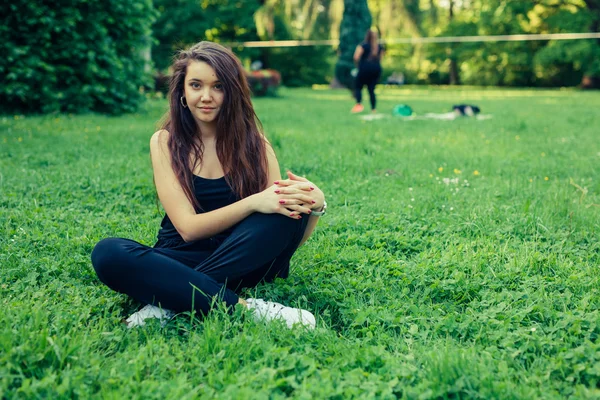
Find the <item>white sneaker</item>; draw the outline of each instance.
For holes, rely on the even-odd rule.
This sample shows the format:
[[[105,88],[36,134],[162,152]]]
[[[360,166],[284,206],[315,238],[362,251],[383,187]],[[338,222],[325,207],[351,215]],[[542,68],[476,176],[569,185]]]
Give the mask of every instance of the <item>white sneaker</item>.
[[[246,300],[248,305],[248,309],[252,311],[256,319],[270,321],[275,319],[279,319],[285,321],[288,327],[292,328],[294,324],[300,324],[310,329],[314,329],[316,325],[316,321],[313,314],[306,310],[284,306],[280,303],[265,301],[261,299],[256,299],[250,298]]]
[[[174,316],[174,312],[151,305],[146,305],[141,309],[130,316],[126,319],[128,329],[131,328],[145,325],[145,320],[149,318],[158,318],[163,326]]]

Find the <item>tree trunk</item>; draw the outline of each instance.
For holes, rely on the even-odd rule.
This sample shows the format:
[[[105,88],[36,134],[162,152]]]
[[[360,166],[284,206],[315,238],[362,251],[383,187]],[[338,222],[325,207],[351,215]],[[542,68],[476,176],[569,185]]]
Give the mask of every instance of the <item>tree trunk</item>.
[[[456,58],[453,53],[452,46],[448,47],[449,59],[449,73],[450,85],[456,85],[460,84],[459,79],[458,67]],[[451,22],[454,16],[454,9],[453,11],[454,4],[454,0],[449,0],[449,19]]]
[[[450,85],[460,85],[458,70],[457,62],[454,56],[450,54],[450,69],[449,71]]]
[[[593,17],[592,22],[590,26],[590,32],[600,32],[600,0],[584,0]],[[595,71],[596,73],[592,72],[584,73],[582,78],[581,87],[584,89],[600,89],[600,71]],[[600,38],[595,41],[597,47],[600,48]],[[597,52],[600,53],[600,50]]]

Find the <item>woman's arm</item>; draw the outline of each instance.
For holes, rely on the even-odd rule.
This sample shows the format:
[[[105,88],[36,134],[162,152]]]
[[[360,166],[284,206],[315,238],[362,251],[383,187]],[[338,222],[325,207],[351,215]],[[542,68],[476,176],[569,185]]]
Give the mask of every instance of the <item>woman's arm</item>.
[[[225,207],[205,213],[196,214],[193,206],[183,191],[172,168],[170,153],[167,143],[169,133],[164,130],[155,133],[150,141],[151,155],[154,174],[154,179],[159,199],[165,210],[178,232],[186,242],[212,237],[236,224],[254,212],[269,213],[280,213],[289,217],[297,218],[297,216],[291,216],[289,211],[279,203],[280,196],[274,191],[278,188],[274,185],[258,193],[243,199]],[[308,198],[308,196],[293,196],[298,199]],[[269,166],[269,177],[273,173]]]
[[[295,175],[291,171],[287,171],[288,180],[279,181],[278,184],[283,188],[280,190],[284,193],[292,193],[304,191],[311,196],[312,210],[316,211],[320,211],[324,208],[325,200],[324,193],[313,183],[307,180],[306,178]],[[302,239],[299,246],[303,244],[312,234],[318,222],[319,217],[314,215],[310,215],[309,220]]]
[[[281,176],[279,164],[274,151],[270,143],[265,139],[266,143],[266,149],[268,164],[268,185],[272,185],[276,181],[281,180]]]
[[[306,227],[304,234],[300,243],[299,246],[302,246],[308,239],[312,234],[317,224],[320,217],[312,215],[312,216],[308,217],[310,218]]]
[[[353,57],[354,63],[357,64],[359,63],[361,57],[362,57],[364,50],[362,46],[360,45],[358,45],[355,50]]]

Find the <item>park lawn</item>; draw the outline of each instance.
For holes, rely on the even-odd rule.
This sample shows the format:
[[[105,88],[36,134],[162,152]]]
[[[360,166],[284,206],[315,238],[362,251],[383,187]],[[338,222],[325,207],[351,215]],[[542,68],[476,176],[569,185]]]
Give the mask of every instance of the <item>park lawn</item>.
[[[347,91],[283,89],[279,98],[255,99],[256,109],[283,168],[308,177],[326,192],[329,208],[311,239],[294,255],[290,278],[243,293],[309,309],[317,315],[316,331],[288,330],[281,323],[259,324],[238,309],[232,316],[219,309],[201,321],[186,313],[163,327],[154,322],[141,329],[129,330],[120,322],[140,305],[100,284],[90,264],[90,254],[96,242],[107,236],[128,237],[152,246],[161,217],[152,183],[148,141],[168,103],[152,99],[137,114],[114,117],[96,115],[0,116],[0,398],[287,398],[482,398],[598,398],[600,394],[599,234],[600,216],[600,93],[569,90],[523,90],[467,88],[379,88],[379,111],[387,117],[369,122],[348,113],[353,103]],[[408,104],[418,113],[449,111],[452,103],[476,103],[492,120],[404,121],[390,113],[395,104]]]

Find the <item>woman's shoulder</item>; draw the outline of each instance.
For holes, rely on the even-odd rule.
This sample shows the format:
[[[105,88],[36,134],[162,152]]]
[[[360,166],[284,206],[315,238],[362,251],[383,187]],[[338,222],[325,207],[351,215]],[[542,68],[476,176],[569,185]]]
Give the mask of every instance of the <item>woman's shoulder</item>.
[[[157,145],[166,144],[168,140],[170,133],[165,129],[160,129],[153,134],[150,140],[151,146],[153,145]]]
[[[155,155],[162,154],[170,154],[169,146],[168,145],[168,141],[170,134],[167,130],[162,129],[155,132],[152,136],[150,140],[150,152]]]

